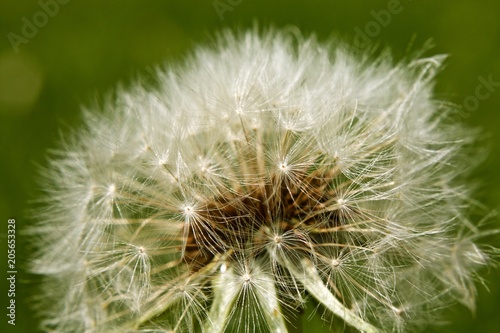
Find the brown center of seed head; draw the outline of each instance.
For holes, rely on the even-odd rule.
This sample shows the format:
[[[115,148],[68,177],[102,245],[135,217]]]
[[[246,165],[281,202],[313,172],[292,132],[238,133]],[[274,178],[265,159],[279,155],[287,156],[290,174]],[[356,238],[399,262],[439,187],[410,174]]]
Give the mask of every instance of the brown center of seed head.
[[[271,242],[278,244],[282,242],[282,234],[291,230],[306,230],[312,228],[332,228],[339,224],[338,212],[325,210],[325,204],[336,201],[336,195],[333,186],[333,179],[339,174],[334,162],[325,163],[326,157],[321,156],[302,170],[295,172],[295,180],[291,181],[284,177],[272,176],[265,179],[262,183],[246,187],[246,192],[228,192],[224,195],[203,203],[198,213],[203,224],[203,235],[189,223],[184,226],[188,229],[183,260],[190,266],[191,271],[197,271],[212,261],[216,255],[229,251],[234,254],[251,252],[253,256],[261,256],[265,245]]]

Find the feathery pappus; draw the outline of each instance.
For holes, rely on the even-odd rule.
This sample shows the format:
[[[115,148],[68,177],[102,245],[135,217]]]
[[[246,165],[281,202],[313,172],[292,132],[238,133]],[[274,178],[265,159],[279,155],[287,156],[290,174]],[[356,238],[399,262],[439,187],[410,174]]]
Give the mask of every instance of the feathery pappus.
[[[45,171],[46,209],[35,229],[38,248],[32,271],[45,276],[43,290],[49,306],[40,306],[46,332],[288,332],[291,320],[310,297],[330,315],[331,326],[350,327],[362,332],[407,332],[421,329],[444,306],[455,300],[474,308],[476,270],[488,263],[488,255],[475,243],[482,232],[467,218],[470,190],[463,176],[472,164],[467,149],[474,141],[474,135],[450,119],[451,107],[433,96],[434,78],[445,57],[438,56],[394,62],[386,52],[378,57],[360,55],[341,42],[319,42],[313,37],[298,39],[285,32],[273,31],[221,34],[212,47],[199,47],[181,66],[158,70],[156,86],[140,84],[121,90],[99,110],[85,111],[85,125],[62,143]]]

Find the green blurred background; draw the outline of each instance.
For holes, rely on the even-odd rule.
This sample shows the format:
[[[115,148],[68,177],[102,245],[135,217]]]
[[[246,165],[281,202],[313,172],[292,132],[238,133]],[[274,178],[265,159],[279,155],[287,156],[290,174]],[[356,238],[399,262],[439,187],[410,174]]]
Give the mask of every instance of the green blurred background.
[[[456,120],[483,129],[490,155],[473,176],[481,182],[477,199],[493,209],[498,207],[500,192],[500,84],[485,85],[483,80],[500,82],[500,0],[382,1],[312,0],[308,1],[290,0],[269,1],[259,0],[207,0],[203,1],[135,0],[84,0],[0,0],[0,181],[0,309],[0,332],[36,332],[36,317],[29,308],[30,298],[35,292],[34,278],[21,270],[30,254],[20,229],[30,223],[25,213],[29,201],[36,199],[39,193],[36,181],[39,165],[45,165],[46,149],[56,147],[60,133],[64,133],[80,124],[80,105],[91,105],[113,90],[118,83],[129,83],[139,76],[149,76],[155,65],[180,61],[197,44],[207,42],[214,33],[226,27],[239,28],[252,27],[256,21],[262,26],[297,27],[305,34],[315,33],[323,40],[334,34],[351,43],[369,42],[391,47],[397,60],[402,58],[409,48],[416,51],[431,38],[436,46],[428,54],[445,53],[450,55],[446,67],[437,79],[436,95],[463,107]],[[450,325],[435,332],[500,332],[500,269],[485,271],[489,291],[480,286],[476,315],[459,306],[445,312]],[[6,234],[8,217],[17,220],[17,315],[15,328],[6,324],[7,289],[6,280]],[[304,327],[304,332],[329,332],[319,321],[321,310]],[[476,148],[483,149],[484,141]],[[381,10],[391,15],[383,16]],[[498,226],[498,218],[492,222]]]

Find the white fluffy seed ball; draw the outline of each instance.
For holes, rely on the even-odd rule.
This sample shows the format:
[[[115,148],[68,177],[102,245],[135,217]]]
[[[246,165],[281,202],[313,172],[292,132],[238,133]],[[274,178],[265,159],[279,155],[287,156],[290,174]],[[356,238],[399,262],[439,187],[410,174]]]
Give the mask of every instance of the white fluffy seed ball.
[[[444,57],[438,56],[395,63],[385,53],[377,59],[356,54],[339,42],[319,43],[313,37],[297,40],[284,33],[272,31],[264,33],[223,34],[213,48],[201,47],[181,67],[158,71],[158,83],[155,87],[140,85],[118,92],[116,99],[105,104],[101,112],[86,111],[86,126],[69,138],[52,160],[46,175],[47,208],[35,230],[39,252],[33,264],[34,271],[45,276],[44,329],[49,332],[287,332],[285,313],[294,314],[310,295],[328,312],[343,319],[346,324],[364,332],[406,331],[423,327],[442,305],[455,299],[473,308],[475,292],[472,276],[488,259],[475,243],[477,232],[465,215],[469,187],[460,178],[470,163],[463,150],[472,140],[468,132],[448,119],[449,110],[433,97],[433,79]]]

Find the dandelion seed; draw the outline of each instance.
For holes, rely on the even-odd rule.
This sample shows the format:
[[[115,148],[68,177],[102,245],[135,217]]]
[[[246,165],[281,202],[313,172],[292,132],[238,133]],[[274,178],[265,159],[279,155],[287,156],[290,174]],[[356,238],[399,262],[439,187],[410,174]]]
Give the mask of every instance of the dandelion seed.
[[[342,263],[340,259],[336,258],[335,257],[332,261],[332,265],[333,267],[337,267],[341,265],[341,263]]]
[[[309,297],[335,317],[361,332],[402,332],[421,329],[444,306],[455,300],[473,308],[475,295],[474,277],[491,259],[476,242],[484,233],[465,216],[470,194],[461,178],[471,157],[464,153],[474,137],[446,117],[451,111],[433,97],[433,79],[444,57],[439,56],[394,64],[386,54],[372,62],[336,42],[321,44],[312,37],[298,42],[285,33],[272,31],[265,33],[225,34],[219,38],[215,49],[199,48],[183,68],[158,72],[158,87],[140,86],[118,93],[117,99],[104,105],[104,112],[86,112],[86,129],[76,133],[55,155],[46,174],[47,208],[34,231],[39,248],[32,270],[46,277],[42,328],[48,332],[206,332],[286,332],[291,318]]]

